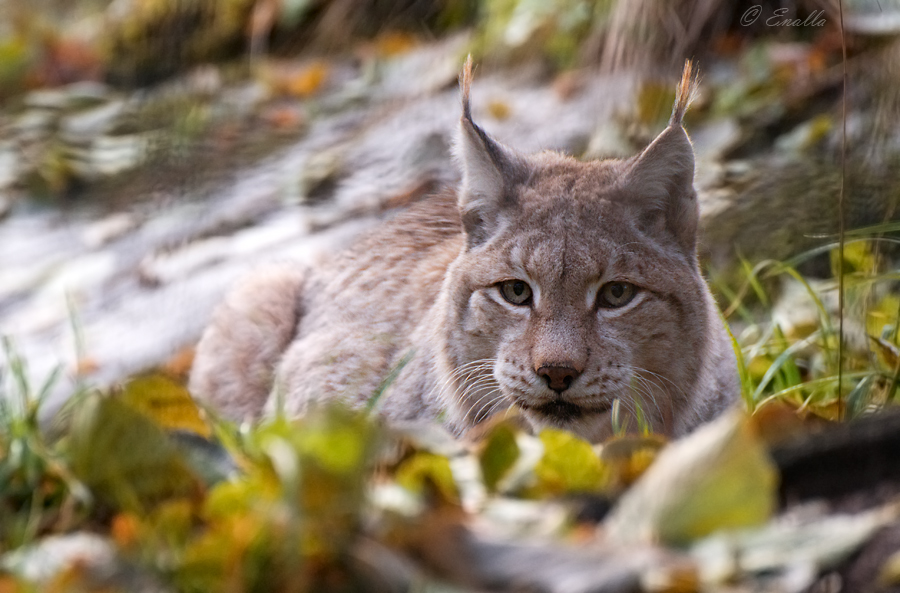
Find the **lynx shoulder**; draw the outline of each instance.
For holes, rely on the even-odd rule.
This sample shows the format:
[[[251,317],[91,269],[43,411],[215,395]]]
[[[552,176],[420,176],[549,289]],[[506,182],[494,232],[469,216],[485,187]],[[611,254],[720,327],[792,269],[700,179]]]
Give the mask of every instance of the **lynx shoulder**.
[[[612,433],[611,412],[616,401],[622,418],[636,429],[639,415],[657,432],[678,436],[718,414],[737,400],[736,365],[727,333],[699,270],[696,252],[698,205],[693,185],[694,151],[681,122],[696,83],[687,65],[668,127],[641,153],[629,159],[582,162],[551,151],[526,156],[496,141],[473,121],[469,105],[471,59],[461,75],[462,113],[455,153],[463,175],[459,188],[425,199],[322,267],[303,270],[285,267],[262,271],[240,284],[217,311],[200,343],[190,385],[194,394],[233,418],[250,419],[279,410],[296,416],[318,401],[338,399],[360,407],[389,382],[377,405],[382,414],[395,419],[438,419],[459,435],[493,414],[515,406],[536,427],[554,425],[595,441]]]

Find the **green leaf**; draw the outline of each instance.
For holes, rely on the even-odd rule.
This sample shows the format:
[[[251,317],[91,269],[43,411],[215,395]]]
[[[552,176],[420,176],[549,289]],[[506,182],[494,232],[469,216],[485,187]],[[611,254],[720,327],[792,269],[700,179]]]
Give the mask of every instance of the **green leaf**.
[[[519,447],[516,441],[516,433],[512,426],[506,423],[501,423],[494,427],[484,441],[479,456],[479,461],[485,486],[491,491],[495,491],[498,483],[515,463],[520,453]]]
[[[69,440],[69,456],[73,472],[93,493],[115,508],[133,512],[142,512],[167,498],[191,496],[200,490],[200,482],[188,468],[178,449],[161,428],[141,412],[116,397],[95,395],[86,398],[75,414]]]
[[[418,452],[403,462],[398,468],[395,474],[396,482],[411,491],[423,496],[433,493],[437,494],[446,501],[458,504],[460,498],[448,459],[442,456],[424,452]]]

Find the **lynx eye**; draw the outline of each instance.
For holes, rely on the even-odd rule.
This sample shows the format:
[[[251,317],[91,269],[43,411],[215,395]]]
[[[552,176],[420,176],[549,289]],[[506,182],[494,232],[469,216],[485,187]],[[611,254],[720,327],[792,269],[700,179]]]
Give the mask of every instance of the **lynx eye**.
[[[512,304],[522,306],[529,304],[532,296],[532,291],[529,285],[525,282],[521,280],[507,280],[499,283],[499,290],[504,299]]]
[[[635,285],[625,282],[610,282],[601,287],[599,294],[599,306],[609,308],[616,308],[624,306],[630,302],[634,297],[637,291]]]

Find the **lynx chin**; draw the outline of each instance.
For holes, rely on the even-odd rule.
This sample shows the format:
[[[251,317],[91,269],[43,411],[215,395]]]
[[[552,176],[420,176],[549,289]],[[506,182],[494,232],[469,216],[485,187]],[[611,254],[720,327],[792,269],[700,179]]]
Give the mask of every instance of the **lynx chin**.
[[[469,103],[471,58],[461,74],[462,113],[455,153],[463,174],[460,187],[422,201],[315,270],[284,265],[258,271],[240,283],[217,310],[198,347],[190,388],[195,396],[233,419],[255,419],[279,409],[296,416],[317,402],[338,399],[363,407],[391,374],[395,375],[376,406],[389,420],[437,419],[458,436],[493,414],[516,406],[534,427],[557,426],[596,442],[612,435],[611,410],[616,399],[632,429],[639,412],[654,431],[677,437],[715,416],[738,400],[737,367],[730,340],[697,264],[698,203],[693,185],[694,153],[681,121],[697,84],[687,63],[668,127],[641,153],[629,159],[583,162],[551,151],[526,156],[496,141],[472,120]]]

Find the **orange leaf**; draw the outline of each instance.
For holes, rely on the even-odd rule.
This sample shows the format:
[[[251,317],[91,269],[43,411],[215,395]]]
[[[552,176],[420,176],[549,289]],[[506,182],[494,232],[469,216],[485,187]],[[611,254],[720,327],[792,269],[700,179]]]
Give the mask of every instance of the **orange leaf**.
[[[310,63],[305,67],[293,74],[288,81],[285,89],[292,95],[300,97],[307,97],[312,95],[318,91],[327,79],[329,72],[329,66],[323,61],[316,60]]]
[[[305,122],[305,118],[303,113],[299,108],[292,106],[274,106],[264,110],[261,115],[262,120],[274,128],[280,130],[289,131],[296,130],[302,127]]]
[[[127,548],[132,546],[138,539],[139,525],[139,521],[133,514],[127,513],[120,513],[113,518],[110,531],[113,539],[120,548]]]
[[[103,67],[100,54],[95,48],[80,40],[55,37],[50,37],[45,40],[44,56],[36,71],[33,75],[35,82],[41,86],[52,86],[88,80],[101,80],[103,72]]]
[[[0,593],[21,593],[27,590],[24,586],[20,586],[11,576],[5,575],[0,575]]]
[[[412,34],[401,32],[390,32],[381,35],[375,39],[374,44],[376,53],[383,57],[387,57],[394,56],[406,53],[412,49],[418,44],[416,39]]]
[[[177,352],[165,362],[162,368],[164,372],[178,379],[186,379],[189,373],[193,363],[195,351],[193,345],[182,349]]]
[[[97,371],[100,367],[99,363],[95,359],[88,357],[78,358],[75,364],[74,374],[79,377],[83,377],[92,374]]]

